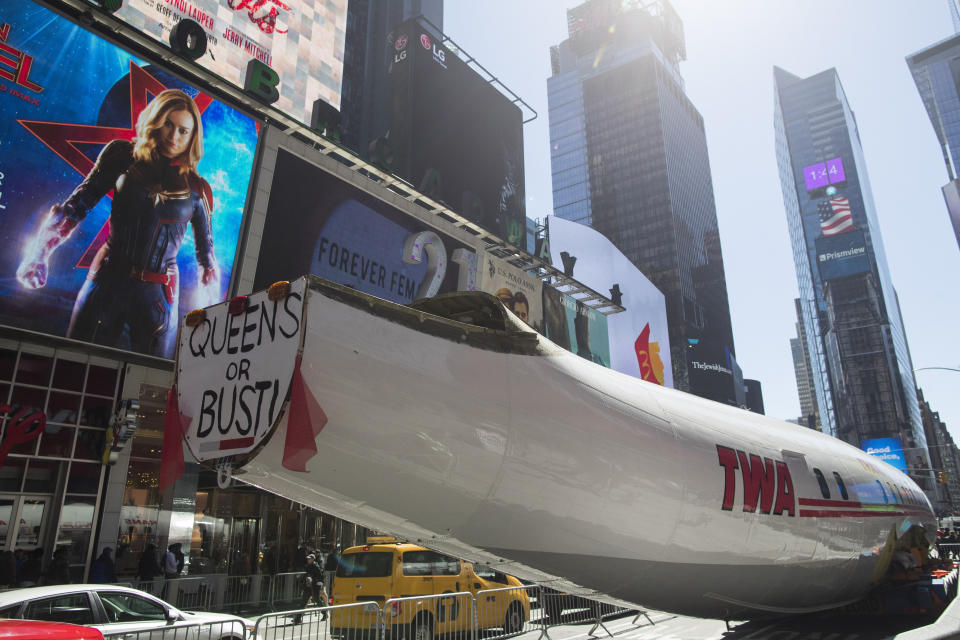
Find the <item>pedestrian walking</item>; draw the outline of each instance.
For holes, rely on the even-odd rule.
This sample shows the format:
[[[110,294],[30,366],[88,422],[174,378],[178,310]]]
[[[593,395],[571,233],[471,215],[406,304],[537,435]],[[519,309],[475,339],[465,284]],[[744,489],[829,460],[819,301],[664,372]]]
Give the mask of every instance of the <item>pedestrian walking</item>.
[[[300,609],[305,609],[312,602],[315,606],[326,607],[328,604],[328,598],[327,593],[324,587],[324,573],[316,561],[316,556],[311,553],[306,556],[305,574],[302,580],[302,596]],[[302,614],[295,614],[293,622],[298,625],[302,620]],[[325,610],[322,613],[322,620],[327,620],[327,614]]]
[[[112,551],[112,547],[105,547],[99,557],[92,563],[89,576],[89,582],[93,584],[108,584],[116,582],[115,565],[111,555]]]

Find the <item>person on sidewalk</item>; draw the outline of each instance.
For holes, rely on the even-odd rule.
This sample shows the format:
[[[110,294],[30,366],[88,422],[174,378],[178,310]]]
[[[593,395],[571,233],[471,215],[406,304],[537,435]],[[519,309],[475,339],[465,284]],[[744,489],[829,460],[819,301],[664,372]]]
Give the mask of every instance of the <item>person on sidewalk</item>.
[[[303,578],[303,594],[301,602],[300,609],[306,609],[311,600],[315,606],[324,607],[328,607],[328,598],[326,590],[324,588],[324,575],[323,571],[317,563],[315,554],[310,553],[306,559],[305,574]],[[296,614],[293,619],[294,624],[299,624],[302,620],[302,614]],[[328,616],[325,610],[322,613],[322,620],[326,620]]]

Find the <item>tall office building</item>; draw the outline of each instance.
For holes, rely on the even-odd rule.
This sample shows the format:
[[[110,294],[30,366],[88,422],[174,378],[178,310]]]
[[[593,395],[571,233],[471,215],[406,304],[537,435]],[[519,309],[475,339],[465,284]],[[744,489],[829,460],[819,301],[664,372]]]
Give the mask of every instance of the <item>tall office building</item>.
[[[776,152],[799,286],[803,328],[823,431],[863,448],[874,439],[895,439],[904,450],[908,470],[925,489],[932,490],[929,457],[897,295],[891,282],[855,118],[834,68],[804,79],[774,67]]]
[[[790,339],[791,350],[794,366],[801,412],[798,423],[820,431],[819,415],[807,341],[803,320],[803,313],[799,299],[794,299],[797,316],[797,321],[796,325],[797,337]]]
[[[939,413],[933,410],[922,394],[922,390],[918,389],[918,398],[921,410],[925,431],[929,445],[932,468],[937,475],[940,503],[936,507],[953,512],[960,508],[960,457],[955,443],[945,424],[940,418]]]
[[[906,60],[941,147],[949,182],[943,186],[942,190],[957,241],[960,246],[960,166],[960,80],[960,33],[910,55]],[[950,5],[956,28],[957,6],[955,1],[951,1]]]
[[[369,158],[371,142],[390,127],[392,90],[389,74],[394,52],[389,39],[395,28],[408,19],[423,16],[437,28],[437,36],[443,27],[443,0],[349,0],[344,52],[344,63],[341,93],[341,128],[343,144],[364,158]]]
[[[548,92],[554,208],[555,215],[591,226],[606,235],[666,296],[674,383],[677,388],[723,402],[743,405],[743,384],[736,362],[703,118],[685,94],[678,63],[686,57],[682,22],[666,0],[627,5],[617,0],[591,0],[568,11],[568,39],[551,49],[552,76],[548,79]]]

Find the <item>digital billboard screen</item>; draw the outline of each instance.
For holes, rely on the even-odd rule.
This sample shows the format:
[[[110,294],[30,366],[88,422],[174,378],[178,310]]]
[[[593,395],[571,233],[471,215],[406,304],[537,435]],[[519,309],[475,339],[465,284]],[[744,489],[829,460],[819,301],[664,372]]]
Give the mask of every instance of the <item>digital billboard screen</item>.
[[[170,359],[180,312],[223,299],[228,291],[257,139],[257,123],[146,61],[133,56],[30,0],[6,0],[0,8],[2,44],[0,75],[0,236],[5,250],[0,251],[0,323],[163,357]]]
[[[313,101],[319,98],[339,109],[348,0],[124,0],[116,15],[143,32],[166,44],[172,30],[181,19],[193,19],[203,28],[208,40],[207,52],[196,62],[239,87],[243,87],[248,62],[252,59],[265,63],[278,73],[280,98],[274,105],[302,122],[310,123]]]
[[[582,302],[549,286],[543,286],[544,333],[552,342],[592,362],[610,368],[610,350],[607,317],[598,311],[587,306]]]
[[[696,395],[727,404],[738,405],[735,384],[735,370],[736,366],[727,347],[717,342],[706,339],[701,339],[695,344],[688,345],[687,356],[690,388]]]
[[[838,157],[827,161],[805,166],[803,170],[805,185],[807,191],[815,191],[832,184],[844,183],[846,179],[842,158]]]
[[[900,437],[884,438],[866,439],[861,441],[861,450],[884,461],[905,473],[907,472],[907,465]]]
[[[526,228],[522,112],[515,104],[415,22],[408,22],[394,30],[393,61],[390,72],[393,96],[389,138],[394,156],[392,171],[429,196],[444,202],[449,208],[517,247],[525,247]]]
[[[560,253],[565,252],[577,258],[573,275],[575,279],[601,293],[607,293],[616,283],[621,291],[624,312],[606,315],[609,355],[608,366],[617,371],[668,387],[674,387],[665,297],[605,236],[590,227],[551,215],[547,220],[551,261],[558,270],[564,270]],[[545,316],[549,317],[547,298],[545,293]],[[591,323],[590,336],[593,345],[594,327]]]
[[[828,236],[820,236],[815,239],[815,245],[818,269],[823,280],[829,280],[869,272],[871,267],[867,251],[865,235],[862,231],[849,231],[838,235]]]
[[[281,147],[277,153],[265,216],[265,222],[254,281],[254,290],[266,288],[278,280],[293,280],[305,274],[316,275],[396,303],[407,304],[416,299],[459,290],[476,290],[478,256],[475,249],[368,193]]]
[[[538,332],[543,333],[543,324],[544,318],[541,292],[543,285],[540,279],[512,265],[507,261],[485,253],[483,259],[485,266],[481,266],[481,289],[498,297],[504,305],[522,320]]]

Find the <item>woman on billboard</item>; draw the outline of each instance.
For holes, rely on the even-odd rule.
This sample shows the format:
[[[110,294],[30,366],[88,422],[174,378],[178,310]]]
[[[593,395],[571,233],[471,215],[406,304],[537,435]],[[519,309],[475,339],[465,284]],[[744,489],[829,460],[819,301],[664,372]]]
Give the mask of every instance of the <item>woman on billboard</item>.
[[[203,154],[203,134],[199,109],[190,96],[180,90],[166,90],[158,94],[137,119],[134,140],[114,140],[105,146],[89,174],[64,203],[53,206],[33,238],[29,241],[16,276],[23,286],[35,289],[46,285],[49,258],[54,250],[68,238],[82,219],[109,191],[113,190],[109,237],[97,253],[74,304],[67,337],[118,347],[126,330],[132,350],[162,357],[171,357],[177,328],[179,287],[177,256],[189,223],[194,229],[199,286],[215,296],[219,293],[219,279],[211,232],[212,193],[209,184],[196,171]]]

